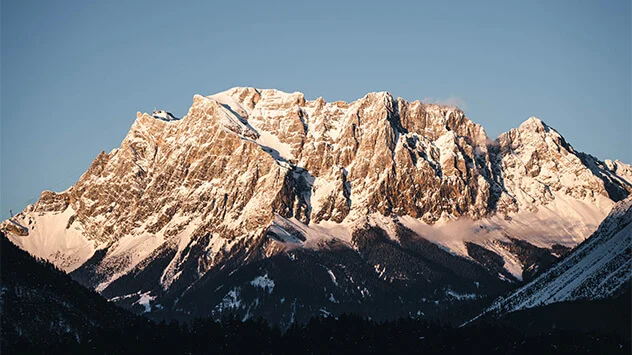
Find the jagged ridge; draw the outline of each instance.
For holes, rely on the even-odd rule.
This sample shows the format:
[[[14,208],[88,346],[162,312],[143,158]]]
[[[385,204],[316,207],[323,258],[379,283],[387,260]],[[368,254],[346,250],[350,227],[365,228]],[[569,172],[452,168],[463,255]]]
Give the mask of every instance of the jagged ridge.
[[[323,242],[334,238],[351,249],[359,249],[351,236],[371,224],[385,230],[395,242],[401,242],[395,230],[401,226],[487,268],[497,278],[520,281],[526,268],[534,276],[543,261],[518,257],[514,240],[524,240],[527,248],[555,256],[560,247],[573,247],[593,232],[614,203],[630,193],[630,167],[620,162],[600,162],[591,156],[576,152],[560,134],[534,117],[492,142],[481,126],[470,121],[459,108],[394,99],[388,92],[371,93],[353,103],[306,100],[303,94],[248,88],[235,88],[209,97],[196,95],[188,114],[180,120],[162,120],[140,112],[120,147],[109,153],[102,152],[73,187],[62,193],[44,192],[40,201],[1,226],[16,244],[36,255],[50,260],[101,292],[118,279],[144,291],[187,289],[218,266],[255,262],[296,248],[323,249]],[[380,273],[384,265],[371,265]],[[141,277],[143,286],[134,282]]]

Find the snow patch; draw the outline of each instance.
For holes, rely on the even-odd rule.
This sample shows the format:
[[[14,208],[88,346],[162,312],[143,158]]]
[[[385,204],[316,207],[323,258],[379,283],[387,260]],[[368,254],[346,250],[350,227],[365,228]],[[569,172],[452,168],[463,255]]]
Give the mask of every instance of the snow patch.
[[[151,302],[156,299],[156,296],[151,296],[151,291],[148,291],[144,293],[141,293],[139,299],[133,304],[138,304],[144,307],[145,308],[144,313],[146,313],[150,312],[152,308],[151,306]]]
[[[169,122],[172,121],[179,120],[179,118],[177,118],[172,114],[171,113],[164,110],[154,110],[152,114],[152,117],[165,121]]]
[[[270,154],[277,160],[289,162],[289,161],[294,159],[291,147],[287,144],[280,141],[278,137],[274,135],[269,132],[259,129],[258,131],[260,135],[258,139],[255,142],[261,146]]]
[[[241,290],[240,288],[234,288],[228,292],[223,298],[220,304],[217,305],[216,308],[220,313],[227,309],[237,309],[240,307],[242,302],[240,298],[240,294]]]
[[[338,286],[338,283],[335,275],[332,270],[328,269],[327,270],[327,271],[331,279],[335,286]]]
[[[266,274],[262,276],[258,276],[253,280],[249,283],[253,286],[264,290],[267,290],[268,294],[272,293],[275,285],[274,281],[268,277],[268,273],[266,273]]]
[[[295,218],[286,218],[276,215],[273,223],[268,230],[276,235],[280,241],[284,242],[295,243],[306,247],[315,248],[320,247],[322,242],[334,239],[338,239],[347,243],[351,242],[353,228],[353,224],[337,223],[329,221],[322,221],[318,223],[311,223],[307,225]],[[300,240],[294,233],[298,233],[306,239],[305,241]]]
[[[465,300],[476,299],[478,296],[475,294],[460,294],[455,292],[451,290],[447,290],[445,293],[446,295],[451,297],[457,300]]]

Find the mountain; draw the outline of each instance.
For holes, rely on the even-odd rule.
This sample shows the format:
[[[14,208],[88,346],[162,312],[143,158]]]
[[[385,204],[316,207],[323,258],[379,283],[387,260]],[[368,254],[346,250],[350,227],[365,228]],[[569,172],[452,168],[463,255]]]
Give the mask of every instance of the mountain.
[[[496,316],[501,316],[513,312],[566,301],[610,299],[630,289],[632,274],[632,197],[629,197],[616,205],[591,237],[577,247],[560,262],[537,278],[507,297],[500,298],[489,307],[484,314],[490,313]],[[629,307],[629,296],[627,302]]]
[[[354,102],[306,100],[303,94],[251,88],[235,88],[210,96],[195,95],[187,116],[178,119],[139,113],[119,148],[99,155],[73,187],[59,193],[44,191],[38,201],[0,226],[12,242],[35,256],[48,259],[75,279],[121,305],[159,318],[217,316],[234,311],[244,318],[263,316],[286,326],[318,314],[354,312],[378,319],[407,315],[425,317],[452,312],[468,316],[457,307],[470,308],[534,278],[594,232],[615,203],[632,193],[632,167],[621,162],[603,161],[577,151],[555,130],[535,117],[493,140],[458,108],[396,99],[386,92],[371,93]]]

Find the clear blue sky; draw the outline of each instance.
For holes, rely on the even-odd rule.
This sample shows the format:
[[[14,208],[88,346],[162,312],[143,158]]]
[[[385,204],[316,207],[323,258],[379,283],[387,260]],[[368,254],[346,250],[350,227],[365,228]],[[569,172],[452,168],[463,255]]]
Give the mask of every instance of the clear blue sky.
[[[409,100],[428,98],[458,102],[472,120],[483,125],[492,139],[531,116],[538,116],[562,133],[575,148],[602,158],[617,158],[632,164],[631,71],[631,1],[501,1],[497,2],[283,1],[55,1],[1,1],[1,197],[0,216],[7,217],[9,207],[16,212],[35,199],[43,189],[62,190],[74,183],[100,151],[118,147],[138,112],[162,107],[179,115],[185,114],[195,93],[208,95],[239,85],[304,92],[309,100],[322,95],[326,100],[354,100],[371,91],[386,91]]]

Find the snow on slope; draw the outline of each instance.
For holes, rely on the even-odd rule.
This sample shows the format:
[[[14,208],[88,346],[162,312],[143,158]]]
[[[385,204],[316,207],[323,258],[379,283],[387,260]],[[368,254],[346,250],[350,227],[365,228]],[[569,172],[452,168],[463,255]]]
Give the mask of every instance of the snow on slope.
[[[552,303],[582,299],[596,299],[607,298],[623,286],[629,284],[632,273],[632,260],[630,256],[632,244],[632,196],[618,203],[592,236],[558,264],[537,278],[508,297],[499,299],[485,312],[507,313]]]
[[[598,197],[598,203],[585,200],[578,200],[562,194],[555,193],[555,198],[547,205],[538,207],[537,211],[521,211],[510,215],[510,220],[496,216],[475,221],[469,218],[439,221],[433,225],[429,225],[420,220],[407,216],[401,216],[397,219],[406,227],[412,230],[422,237],[444,247],[454,253],[465,257],[469,257],[465,242],[473,242],[502,256],[505,262],[505,268],[518,279],[522,279],[523,264],[511,253],[494,241],[510,242],[509,238],[524,240],[538,247],[549,248],[556,244],[571,248],[583,241],[595,231],[614,203],[605,197]]]
[[[313,223],[305,224],[295,218],[285,218],[277,215],[271,226],[268,229],[268,233],[273,233],[276,238],[284,242],[295,244],[294,246],[302,246],[316,249],[320,246],[322,242],[334,239],[340,240],[350,245],[351,243],[352,230],[358,226],[352,223],[335,223],[328,221],[322,221],[318,223]],[[306,239],[302,241],[295,236],[298,234]]]
[[[244,133],[250,131],[255,133],[256,138],[255,142],[261,146],[277,160],[284,161],[288,161],[294,158],[289,145],[281,142],[277,136],[265,130],[261,125],[257,125],[257,120],[252,119],[248,120],[252,111],[242,105],[234,98],[229,93],[230,91],[223,92],[206,97],[219,103],[224,107],[226,121],[228,120],[228,124],[234,127],[239,127],[238,133],[247,137],[254,138],[253,136]],[[282,94],[279,99],[281,100],[288,95]],[[276,95],[281,92],[275,91]]]
[[[26,250],[34,256],[48,260],[66,272],[72,272],[90,258],[98,247],[95,243],[86,239],[83,233],[83,227],[77,222],[69,223],[70,218],[75,215],[75,211],[70,206],[62,212],[35,212],[21,213],[7,222],[16,223],[28,229],[28,236],[23,236],[12,234],[7,234],[8,238],[21,249]]]

